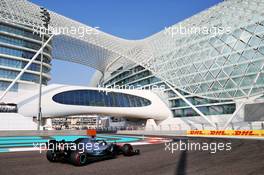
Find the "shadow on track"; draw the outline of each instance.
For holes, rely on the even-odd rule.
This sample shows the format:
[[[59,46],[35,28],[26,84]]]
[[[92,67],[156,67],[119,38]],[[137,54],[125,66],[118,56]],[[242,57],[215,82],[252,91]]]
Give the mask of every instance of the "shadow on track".
[[[181,153],[178,163],[175,173],[175,175],[186,175],[187,163],[187,152],[186,150],[182,152]]]

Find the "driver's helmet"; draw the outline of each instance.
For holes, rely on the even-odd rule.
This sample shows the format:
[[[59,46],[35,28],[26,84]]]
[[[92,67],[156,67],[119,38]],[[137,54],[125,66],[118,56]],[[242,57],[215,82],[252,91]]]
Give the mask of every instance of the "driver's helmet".
[[[95,136],[91,136],[91,140],[90,138],[91,142],[95,142],[96,141],[96,137]]]

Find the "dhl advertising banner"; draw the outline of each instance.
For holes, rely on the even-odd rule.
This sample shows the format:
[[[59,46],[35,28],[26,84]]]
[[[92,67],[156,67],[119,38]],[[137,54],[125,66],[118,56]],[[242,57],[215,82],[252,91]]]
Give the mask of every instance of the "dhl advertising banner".
[[[245,136],[260,137],[264,137],[264,130],[188,130],[187,133],[188,136]]]

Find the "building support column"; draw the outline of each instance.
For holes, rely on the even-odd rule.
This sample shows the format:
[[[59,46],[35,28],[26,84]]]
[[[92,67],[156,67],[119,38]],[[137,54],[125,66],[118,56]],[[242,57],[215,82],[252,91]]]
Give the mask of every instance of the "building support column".
[[[237,114],[242,108],[243,106],[244,108],[245,102],[242,102],[232,115],[225,124],[223,128],[225,130],[233,119],[234,119]]]
[[[157,130],[158,128],[158,127],[154,119],[147,119],[145,126],[145,130]]]

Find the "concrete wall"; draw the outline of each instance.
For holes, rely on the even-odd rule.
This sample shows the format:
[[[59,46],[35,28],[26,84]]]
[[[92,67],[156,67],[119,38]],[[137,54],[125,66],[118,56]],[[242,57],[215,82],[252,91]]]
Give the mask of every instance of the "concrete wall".
[[[34,122],[33,121],[32,117],[25,117],[19,114],[15,113],[0,113],[0,133],[2,129],[3,130],[32,130],[37,129],[37,124]]]
[[[256,121],[264,121],[264,103],[257,103],[255,104],[246,104],[245,107],[245,121],[251,121],[249,122]]]

